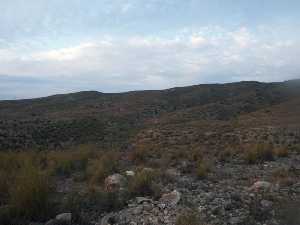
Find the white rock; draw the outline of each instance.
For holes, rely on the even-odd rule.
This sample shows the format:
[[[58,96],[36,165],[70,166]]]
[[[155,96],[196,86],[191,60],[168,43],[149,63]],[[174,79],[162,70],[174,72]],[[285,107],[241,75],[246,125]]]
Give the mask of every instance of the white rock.
[[[135,176],[135,172],[133,171],[127,171],[125,172],[126,176],[132,177]]]
[[[272,184],[270,182],[264,181],[259,181],[255,182],[250,188],[250,191],[256,191],[254,192],[261,191],[270,191],[272,187]]]
[[[72,219],[72,214],[70,213],[63,213],[61,214],[60,214],[56,216],[56,220],[58,220],[62,222],[64,222],[70,224]]]
[[[173,191],[173,192],[162,195],[161,199],[159,200],[162,202],[169,205],[174,206],[178,204],[181,198],[181,193],[180,193],[176,190]]]

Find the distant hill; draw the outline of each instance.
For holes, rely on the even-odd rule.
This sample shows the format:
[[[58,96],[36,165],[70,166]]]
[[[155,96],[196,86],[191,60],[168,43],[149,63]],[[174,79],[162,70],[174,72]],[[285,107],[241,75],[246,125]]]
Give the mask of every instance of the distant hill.
[[[139,137],[144,137],[149,130],[155,130],[159,133],[164,132],[178,133],[189,130],[193,132],[211,132],[221,125],[251,127],[259,127],[265,125],[271,125],[275,121],[287,121],[285,117],[291,110],[285,111],[284,105],[294,108],[290,103],[296,97],[298,85],[293,82],[265,83],[252,82],[241,82],[226,84],[210,84],[190,86],[157,91],[142,91],[112,94],[107,94],[96,92],[84,92],[46,97],[37,99],[9,101],[0,101],[0,150],[52,149],[60,149],[79,144],[94,143],[104,148],[120,148],[127,149],[132,147]],[[291,124],[295,124],[294,120],[286,122]]]

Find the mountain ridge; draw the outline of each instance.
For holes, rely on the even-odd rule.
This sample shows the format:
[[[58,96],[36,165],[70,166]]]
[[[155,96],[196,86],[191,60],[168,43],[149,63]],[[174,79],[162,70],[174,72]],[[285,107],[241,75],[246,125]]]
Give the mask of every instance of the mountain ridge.
[[[136,91],[120,93],[104,93],[93,91],[89,91],[58,95],[35,99],[7,101],[0,101],[0,149],[45,148],[61,148],[72,144],[89,143],[96,143],[104,146],[128,146],[131,138],[142,129],[146,127],[151,120],[162,121],[164,116],[177,117],[184,122],[184,118],[193,121],[229,121],[242,115],[289,101],[294,97],[297,88],[293,86],[294,82],[284,82],[264,83],[252,81],[221,84],[203,84],[184,87],[178,87],[164,90]]]

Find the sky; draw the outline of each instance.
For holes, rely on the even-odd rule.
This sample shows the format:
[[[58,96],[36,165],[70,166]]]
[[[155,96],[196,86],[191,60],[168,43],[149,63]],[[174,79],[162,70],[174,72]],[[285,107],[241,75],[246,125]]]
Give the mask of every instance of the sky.
[[[90,90],[105,92],[121,92],[133,90],[160,89],[204,83],[220,83],[250,80],[270,82],[298,78],[300,69],[300,0],[148,0],[0,0],[0,99],[17,99],[39,97],[57,94]]]

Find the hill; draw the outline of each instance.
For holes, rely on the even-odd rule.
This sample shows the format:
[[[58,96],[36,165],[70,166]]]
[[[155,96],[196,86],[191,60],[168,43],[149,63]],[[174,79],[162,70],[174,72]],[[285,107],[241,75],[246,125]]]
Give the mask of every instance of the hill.
[[[183,123],[185,122],[220,121],[224,122],[236,119],[240,116],[277,105],[289,101],[293,96],[296,88],[290,82],[274,83],[240,82],[241,83],[200,85],[157,91],[144,91],[115,94],[107,94],[96,92],[84,92],[53,96],[37,99],[10,101],[0,101],[0,149],[4,150],[23,149],[56,149],[84,143],[95,143],[104,147],[128,147],[128,141],[138,133],[155,123],[164,124],[168,123],[166,119]]]
[[[201,224],[222,225],[259,225],[263,224],[282,225],[299,225],[300,179],[300,103],[298,95],[299,86],[297,81],[275,83],[244,82],[225,84],[212,84],[191,86],[158,91],[142,91],[112,94],[93,92],[84,92],[51,96],[45,98],[0,102],[0,224],[7,225],[43,224],[52,225],[68,224],[73,225],[97,225],[102,224],[131,225],[136,224],[197,225]]]

